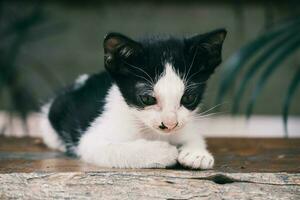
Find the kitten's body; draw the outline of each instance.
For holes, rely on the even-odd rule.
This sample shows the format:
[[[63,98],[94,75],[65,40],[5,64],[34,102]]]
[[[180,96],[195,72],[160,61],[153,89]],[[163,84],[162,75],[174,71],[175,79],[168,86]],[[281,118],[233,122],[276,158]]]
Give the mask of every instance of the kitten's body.
[[[219,30],[211,33],[184,40],[167,39],[151,40],[136,42],[122,35],[113,33],[107,36],[104,42],[105,54],[105,65],[108,72],[104,72],[90,76],[86,75],[79,77],[75,83],[63,93],[58,96],[43,108],[44,115],[41,126],[45,143],[50,147],[79,156],[85,161],[105,167],[136,168],[142,168],[165,167],[173,165],[178,162],[186,167],[207,169],[213,166],[214,160],[210,153],[206,150],[206,146],[199,130],[200,125],[196,118],[197,107],[201,101],[206,81],[220,62],[221,54],[221,48],[225,35],[225,30]]]

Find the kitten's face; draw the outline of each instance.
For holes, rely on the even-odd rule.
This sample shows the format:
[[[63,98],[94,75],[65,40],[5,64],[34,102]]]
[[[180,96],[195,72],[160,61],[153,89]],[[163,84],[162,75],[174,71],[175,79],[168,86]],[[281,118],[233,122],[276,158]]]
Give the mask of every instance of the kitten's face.
[[[132,40],[120,34],[114,33],[107,35],[104,41],[105,57],[105,65],[107,70],[115,81],[119,88],[125,100],[135,115],[144,126],[162,134],[170,134],[183,127],[187,122],[191,121],[196,114],[197,108],[201,101],[207,80],[221,61],[221,52],[222,44],[226,34],[226,30],[217,30],[206,34],[180,40],[171,38],[163,39],[150,39],[138,42]]]

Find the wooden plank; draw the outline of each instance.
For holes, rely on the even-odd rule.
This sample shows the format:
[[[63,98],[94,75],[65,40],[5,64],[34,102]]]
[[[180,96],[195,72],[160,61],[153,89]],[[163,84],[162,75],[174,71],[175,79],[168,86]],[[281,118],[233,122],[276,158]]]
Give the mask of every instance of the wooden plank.
[[[215,200],[226,199],[300,199],[300,182],[299,155],[300,139],[228,139],[212,138],[208,139],[208,144],[216,159],[216,165],[214,170],[189,170],[176,166],[171,169],[105,169],[82,162],[74,158],[68,158],[64,154],[47,149],[38,139],[26,138],[18,139],[0,137],[0,199],[170,199],[211,199]]]
[[[262,139],[214,138],[208,138],[208,145],[215,157],[216,161],[215,170],[221,172],[285,172],[296,173],[300,172],[300,139]],[[96,170],[98,167],[83,163],[73,158],[69,158],[59,152],[55,152],[48,149],[38,139],[26,138],[17,139],[15,138],[6,138],[0,137],[0,173],[25,172],[63,172],[70,171],[74,172],[79,171],[83,171]],[[174,167],[178,169],[183,169],[179,166]]]
[[[0,174],[0,180],[1,184],[0,189],[0,198],[3,199],[170,199],[211,199],[215,200],[222,199],[281,199],[300,199],[300,189],[299,174],[294,174],[278,173],[274,174],[270,173],[223,173],[219,173],[204,171],[153,170],[106,170],[86,173],[82,172],[56,173],[22,173]]]

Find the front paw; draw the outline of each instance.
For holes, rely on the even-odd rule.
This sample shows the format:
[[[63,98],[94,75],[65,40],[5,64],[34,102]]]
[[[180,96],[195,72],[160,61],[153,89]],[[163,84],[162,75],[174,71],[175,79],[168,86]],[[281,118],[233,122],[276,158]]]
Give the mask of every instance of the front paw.
[[[194,169],[210,169],[213,167],[214,163],[214,159],[213,157],[207,150],[191,149],[185,148],[187,149],[182,149],[180,153],[179,154],[178,161],[181,165]]]

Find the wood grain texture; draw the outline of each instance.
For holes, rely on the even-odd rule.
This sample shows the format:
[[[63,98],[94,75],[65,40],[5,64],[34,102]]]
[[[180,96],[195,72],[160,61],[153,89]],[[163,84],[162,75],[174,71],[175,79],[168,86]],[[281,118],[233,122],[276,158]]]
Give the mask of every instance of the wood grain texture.
[[[216,163],[214,169],[221,172],[281,172],[300,173],[300,139],[250,139],[228,138],[208,138],[208,146],[215,158]],[[62,153],[53,151],[46,148],[39,139],[25,138],[18,139],[14,138],[8,138],[0,137],[0,173],[25,172],[59,172],[94,171],[98,169],[98,167],[81,162],[77,159],[73,158],[69,158]],[[179,166],[175,166],[176,169],[183,169]]]
[[[300,188],[299,175],[295,174],[278,173],[274,174],[270,173],[235,173],[231,174],[225,173],[190,171],[162,170],[100,170],[96,172],[42,173],[21,173],[1,174],[0,179],[1,184],[0,191],[0,195],[1,199],[154,199],[211,199],[215,200],[222,199],[278,199],[282,200],[287,199],[300,199]],[[229,179],[226,181],[219,181],[223,179]]]
[[[171,169],[105,169],[82,162],[75,158],[70,158],[59,152],[49,150],[38,139],[26,138],[20,139],[0,137],[0,199],[103,199],[210,199],[214,200],[223,199],[300,199],[300,139],[248,139],[214,138],[208,139],[208,144],[216,159],[216,165],[214,170],[188,170],[176,165]]]

